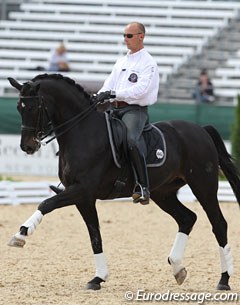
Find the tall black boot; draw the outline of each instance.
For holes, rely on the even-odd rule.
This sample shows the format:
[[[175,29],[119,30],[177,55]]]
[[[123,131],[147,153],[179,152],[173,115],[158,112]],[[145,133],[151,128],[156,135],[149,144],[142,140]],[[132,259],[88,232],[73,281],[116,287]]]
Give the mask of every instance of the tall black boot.
[[[145,158],[143,154],[141,153],[137,147],[132,147],[134,148],[129,149],[129,153],[132,164],[136,175],[134,176],[137,176],[135,188],[134,188],[132,197],[134,203],[138,203],[139,202],[144,205],[149,204],[150,195],[149,188],[149,184],[148,175]]]

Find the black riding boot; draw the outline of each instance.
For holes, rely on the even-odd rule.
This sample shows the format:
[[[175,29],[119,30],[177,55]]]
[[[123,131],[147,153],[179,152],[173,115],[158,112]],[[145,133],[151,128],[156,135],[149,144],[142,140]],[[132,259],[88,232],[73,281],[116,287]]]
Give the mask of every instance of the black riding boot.
[[[135,173],[136,179],[136,183],[135,188],[134,188],[132,197],[134,203],[138,203],[139,202],[144,205],[149,204],[150,195],[149,188],[149,184],[148,175],[145,158],[143,154],[139,151],[137,147],[133,148],[129,150],[130,159],[132,163]]]

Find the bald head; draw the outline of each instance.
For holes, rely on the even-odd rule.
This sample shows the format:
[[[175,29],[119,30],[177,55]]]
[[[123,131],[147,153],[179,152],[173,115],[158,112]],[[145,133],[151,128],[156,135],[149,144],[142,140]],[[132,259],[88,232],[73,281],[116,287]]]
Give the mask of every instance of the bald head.
[[[136,27],[137,30],[142,33],[145,34],[145,27],[142,23],[136,22],[132,22],[128,24],[128,26],[132,26]]]

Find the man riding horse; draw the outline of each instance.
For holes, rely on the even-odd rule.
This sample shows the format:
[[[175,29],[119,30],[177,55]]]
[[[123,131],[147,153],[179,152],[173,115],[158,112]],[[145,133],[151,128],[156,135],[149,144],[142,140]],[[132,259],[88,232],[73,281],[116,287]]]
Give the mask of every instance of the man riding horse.
[[[148,121],[148,106],[156,102],[159,88],[159,75],[157,65],[151,55],[144,49],[145,28],[142,23],[132,22],[126,26],[123,34],[125,43],[129,51],[124,57],[117,60],[111,73],[105,81],[103,86],[99,91],[97,97],[98,101],[103,102],[109,98],[114,108],[114,115],[123,121],[127,129],[127,140],[129,157],[133,167],[136,179],[136,185],[132,195],[134,203],[148,204],[150,196],[148,176],[145,158],[142,150],[140,146],[140,138],[145,125]]]

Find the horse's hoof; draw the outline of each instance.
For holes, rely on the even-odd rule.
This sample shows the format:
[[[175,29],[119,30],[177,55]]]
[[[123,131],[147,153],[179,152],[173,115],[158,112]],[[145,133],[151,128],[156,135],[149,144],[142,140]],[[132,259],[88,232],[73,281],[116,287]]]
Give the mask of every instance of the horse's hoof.
[[[86,286],[86,289],[89,290],[100,290],[101,289],[101,285],[99,284],[88,282]]]
[[[181,285],[184,281],[187,275],[187,272],[185,268],[182,268],[175,276],[176,282],[177,280],[178,285]]]
[[[23,247],[25,244],[26,243],[24,239],[18,238],[15,236],[13,236],[11,240],[8,242],[8,246],[16,247],[20,248],[24,248]]]
[[[94,278],[89,282],[87,283],[86,288],[86,289],[91,290],[100,290],[101,288],[101,287],[100,283],[105,281],[98,277],[96,277]]]
[[[228,285],[224,284],[218,283],[220,284],[218,284],[216,289],[219,290],[223,290],[228,291],[226,290],[231,290],[230,286],[227,284]]]

